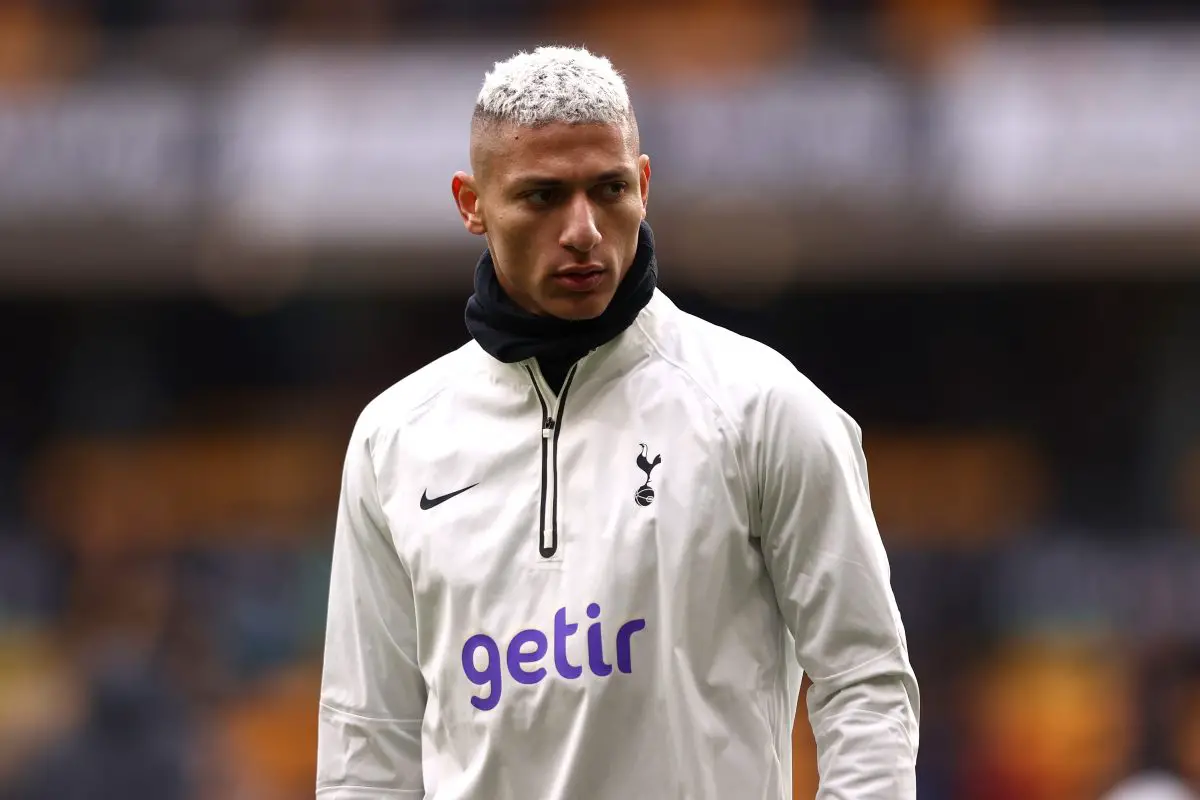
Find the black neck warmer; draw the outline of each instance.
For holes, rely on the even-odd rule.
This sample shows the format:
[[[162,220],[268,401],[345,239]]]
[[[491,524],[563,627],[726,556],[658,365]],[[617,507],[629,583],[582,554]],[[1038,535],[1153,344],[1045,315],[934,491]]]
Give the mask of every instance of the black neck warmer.
[[[471,335],[487,353],[502,362],[511,363],[536,357],[549,382],[557,388],[570,365],[593,349],[611,340],[629,327],[651,298],[656,288],[657,271],[652,230],[643,220],[633,262],[606,310],[594,319],[575,321],[533,314],[517,306],[501,288],[490,252],[485,250],[476,267],[473,295],[467,303],[464,320]]]

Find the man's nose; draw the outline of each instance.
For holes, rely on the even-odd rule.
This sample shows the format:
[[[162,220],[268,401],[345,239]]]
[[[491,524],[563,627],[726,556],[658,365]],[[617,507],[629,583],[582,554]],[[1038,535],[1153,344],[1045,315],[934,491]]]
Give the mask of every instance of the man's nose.
[[[594,206],[586,193],[579,193],[572,198],[566,209],[567,217],[560,241],[562,246],[580,253],[588,253],[600,243],[601,236],[596,224]]]

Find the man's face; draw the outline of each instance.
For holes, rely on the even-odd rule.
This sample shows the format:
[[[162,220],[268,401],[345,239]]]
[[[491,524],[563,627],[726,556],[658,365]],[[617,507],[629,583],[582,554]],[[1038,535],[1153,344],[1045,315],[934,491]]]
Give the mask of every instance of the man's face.
[[[638,155],[631,126],[612,124],[578,124],[556,123],[536,128],[502,124],[476,133],[472,156],[476,175],[455,174],[452,188],[468,231],[486,236],[501,284],[515,302],[532,313],[574,320],[597,318],[607,307],[633,259],[648,198],[650,172],[648,156]]]

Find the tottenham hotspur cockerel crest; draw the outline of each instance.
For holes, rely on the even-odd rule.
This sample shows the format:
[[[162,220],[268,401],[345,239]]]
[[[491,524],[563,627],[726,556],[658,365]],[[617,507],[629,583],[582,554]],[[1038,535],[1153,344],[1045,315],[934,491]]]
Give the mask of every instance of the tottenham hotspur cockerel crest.
[[[641,506],[649,506],[655,498],[655,491],[650,487],[651,473],[661,462],[661,455],[656,455],[651,463],[648,457],[648,449],[646,444],[640,444],[641,452],[637,459],[637,465],[646,475],[646,482],[635,492],[635,502]]]

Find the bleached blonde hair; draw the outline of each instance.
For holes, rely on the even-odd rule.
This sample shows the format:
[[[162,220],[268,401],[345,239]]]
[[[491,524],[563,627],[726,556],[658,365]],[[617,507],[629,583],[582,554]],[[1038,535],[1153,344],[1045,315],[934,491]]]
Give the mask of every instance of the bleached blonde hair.
[[[529,53],[523,51],[495,65],[486,75],[476,102],[473,119],[475,123],[507,123],[530,127],[539,127],[556,122],[618,124],[635,122],[625,81],[609,60],[580,47],[542,46]]]

